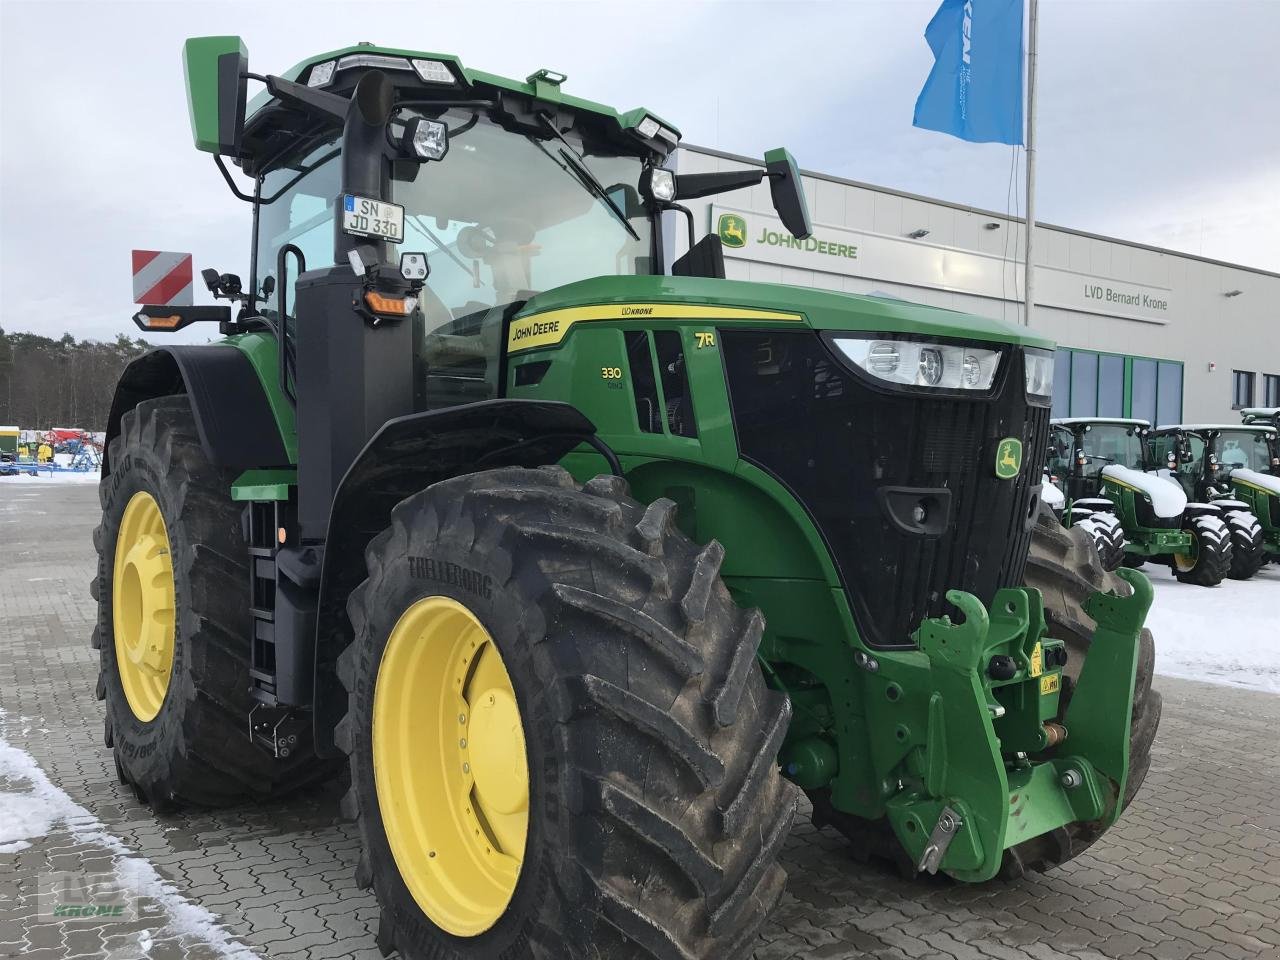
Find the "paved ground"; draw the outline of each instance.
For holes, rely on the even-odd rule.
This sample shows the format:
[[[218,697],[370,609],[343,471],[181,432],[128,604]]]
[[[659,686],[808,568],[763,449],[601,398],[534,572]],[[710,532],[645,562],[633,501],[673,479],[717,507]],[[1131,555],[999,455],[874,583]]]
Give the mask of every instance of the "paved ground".
[[[96,655],[87,647],[93,608],[85,593],[93,562],[88,532],[96,520],[96,488],[6,487],[0,479],[0,955],[30,958],[376,958],[372,897],[354,886],[357,840],[352,826],[339,820],[337,795],[331,788],[270,807],[191,813],[155,820],[116,781],[110,753],[102,747],[102,706],[93,697]],[[1165,719],[1151,773],[1137,805],[1095,851],[1038,880],[978,887],[905,883],[875,868],[856,865],[834,833],[815,831],[804,812],[784,855],[791,876],[789,891],[755,950],[757,958],[1280,958],[1280,697],[1164,678]],[[66,885],[82,874],[130,877],[143,898],[122,903],[123,917],[49,918],[52,902],[77,903],[77,890]],[[113,903],[108,891],[79,892],[81,901]],[[22,825],[48,820],[47,833]]]

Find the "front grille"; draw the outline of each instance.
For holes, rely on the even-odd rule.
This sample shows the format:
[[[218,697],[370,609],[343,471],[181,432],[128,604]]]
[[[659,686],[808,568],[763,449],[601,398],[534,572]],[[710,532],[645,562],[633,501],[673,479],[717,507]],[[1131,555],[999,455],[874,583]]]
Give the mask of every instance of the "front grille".
[[[1153,503],[1147,495],[1140,493],[1133,493],[1135,508],[1135,518],[1139,526],[1148,529],[1181,529],[1182,519],[1181,514],[1173,517],[1160,517],[1155,514]]]
[[[999,587],[1021,583],[1029,547],[1048,432],[1049,410],[1025,402],[1021,349],[1008,349],[992,396],[974,399],[875,388],[845,367],[814,332],[724,330],[721,336],[740,453],[785,483],[813,518],[832,552],[863,638],[876,646],[906,646],[922,618],[947,613],[946,590],[968,590],[989,605]],[[943,488],[951,493],[950,521],[938,536],[926,537],[901,530],[891,519],[878,492],[882,487]],[[1023,468],[1013,480],[1000,480],[995,472],[997,446],[1007,436],[1023,440]]]

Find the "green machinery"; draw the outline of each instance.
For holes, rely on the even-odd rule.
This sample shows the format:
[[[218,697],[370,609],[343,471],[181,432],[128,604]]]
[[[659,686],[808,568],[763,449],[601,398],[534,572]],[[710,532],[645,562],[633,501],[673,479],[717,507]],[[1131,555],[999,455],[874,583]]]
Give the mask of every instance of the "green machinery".
[[[1136,419],[1104,418],[1063,418],[1052,421],[1047,468],[1065,494],[1067,503],[1062,519],[1066,526],[1097,523],[1099,518],[1118,527],[1116,543],[1121,549],[1120,563],[1137,568],[1150,558],[1167,562],[1179,581],[1214,587],[1232,573],[1232,520],[1213,504],[1190,501],[1174,474],[1179,464],[1173,453],[1155,460],[1149,441],[1153,433],[1148,422]],[[1110,551],[1098,548],[1106,561]]]
[[[680,134],[647,110],[623,113],[563,92],[563,76],[544,69],[520,82],[469,69],[451,56],[359,45],[310,58],[281,77],[252,74],[238,37],[190,39],[184,54],[194,137],[253,215],[250,279],[205,271],[211,292],[237,306],[143,307],[134,320],[152,333],[216,320],[225,338],[215,344],[158,347],[124,372],[111,413],[97,544],[99,688],[120,779],[155,808],[269,798],[348,768],[352,785],[343,804],[365,841],[357,875],[382,904],[380,946],[413,957],[741,957],[784,888],[779,858],[800,790],[859,850],[968,882],[1050,868],[1076,855],[1114,823],[1143,780],[1160,711],[1145,615],[1153,593],[1141,573],[1102,574],[1083,540],[1038,509],[1053,373],[1052,345],[1020,327],[898,301],[726,280],[720,237],[696,238],[681,200],[769,182],[776,210],[796,237],[810,232],[799,173],[782,149],[756,168],[680,177],[665,166]],[[672,231],[688,228],[690,252],[672,260]],[[245,105],[249,81],[266,89]]]
[[[1237,579],[1250,579],[1270,558],[1280,555],[1280,480],[1271,472],[1277,429],[1255,417],[1250,422],[1233,425],[1196,424],[1163,426],[1149,436],[1154,458],[1178,462],[1173,474],[1189,496],[1217,507],[1230,530],[1232,542],[1230,576]]]

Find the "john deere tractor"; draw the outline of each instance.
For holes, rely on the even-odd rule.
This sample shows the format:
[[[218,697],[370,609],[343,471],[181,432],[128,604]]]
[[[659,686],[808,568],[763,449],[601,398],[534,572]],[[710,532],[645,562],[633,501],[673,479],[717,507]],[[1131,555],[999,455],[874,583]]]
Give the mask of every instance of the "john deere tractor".
[[[623,112],[564,93],[564,76],[545,69],[520,82],[466,68],[453,56],[360,45],[312,57],[281,76],[251,74],[238,37],[190,39],[184,56],[195,147],[212,154],[253,229],[248,279],[207,271],[209,288],[231,305],[141,308],[134,319],[150,333],[216,321],[220,342],[157,347],[123,373],[111,412],[97,535],[99,686],[121,779],[154,808],[271,798],[345,768],[364,846],[356,876],[382,904],[379,945],[412,958],[732,958],[746,955],[786,879],[779,862],[800,791],[864,853],[888,852],[910,868],[975,882],[1069,861],[1116,821],[1144,778],[1160,711],[1150,634],[1141,628],[1153,593],[1140,572],[1105,575],[1085,542],[1038,505],[1053,372],[1052,344],[1019,327],[899,301],[726,280],[719,237],[695,238],[680,201],[764,183],[794,236],[810,232],[800,176],[785,150],[750,170],[680,176],[665,167],[680,134],[649,110]],[[672,230],[689,228],[690,252],[671,260]]]
[[[1235,579],[1250,579],[1270,558],[1280,555],[1280,479],[1269,473],[1277,428],[1259,422],[1235,425],[1163,425],[1151,434],[1152,455],[1178,461],[1173,474],[1189,496],[1217,508],[1231,532],[1232,548],[1229,576]]]
[[[1180,461],[1171,452],[1166,459],[1155,459],[1150,445],[1151,425],[1145,420],[1112,418],[1065,418],[1052,420],[1048,470],[1067,497],[1061,520],[1066,527],[1085,527],[1096,545],[1105,567],[1139,567],[1150,558],[1168,563],[1179,581],[1214,587],[1232,571],[1232,522],[1213,504],[1190,501],[1175,476]]]

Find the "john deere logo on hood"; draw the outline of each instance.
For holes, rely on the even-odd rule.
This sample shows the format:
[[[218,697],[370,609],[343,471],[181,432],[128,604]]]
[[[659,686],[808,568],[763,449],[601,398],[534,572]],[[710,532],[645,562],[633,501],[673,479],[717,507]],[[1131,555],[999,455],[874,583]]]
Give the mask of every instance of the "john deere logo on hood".
[[[719,216],[718,227],[718,234],[724,246],[732,248],[740,248],[746,245],[746,223],[743,217],[733,214],[726,213]]]
[[[1019,439],[1010,437],[1001,440],[997,449],[995,468],[996,476],[1001,479],[1010,479],[1018,475],[1022,461],[1022,444]]]

